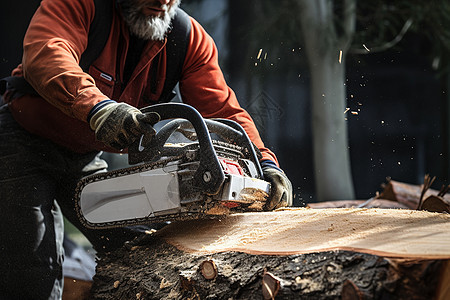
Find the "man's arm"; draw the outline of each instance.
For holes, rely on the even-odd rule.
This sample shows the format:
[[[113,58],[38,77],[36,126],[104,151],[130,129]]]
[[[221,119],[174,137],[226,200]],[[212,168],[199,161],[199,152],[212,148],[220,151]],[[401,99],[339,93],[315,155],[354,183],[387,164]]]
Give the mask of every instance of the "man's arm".
[[[44,0],[32,19],[24,39],[23,74],[27,80],[44,99],[70,116],[86,121],[87,115],[91,108],[97,103],[108,98],[95,86],[93,78],[84,72],[78,65],[81,55],[87,46],[89,27],[94,17],[95,11],[94,2],[90,0]]]

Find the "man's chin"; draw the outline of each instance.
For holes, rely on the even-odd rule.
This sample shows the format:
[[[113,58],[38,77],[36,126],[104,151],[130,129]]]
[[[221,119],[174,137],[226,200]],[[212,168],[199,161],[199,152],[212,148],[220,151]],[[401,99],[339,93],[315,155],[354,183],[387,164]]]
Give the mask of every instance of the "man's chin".
[[[163,40],[171,26],[171,22],[176,13],[176,9],[179,5],[180,1],[175,1],[174,5],[167,11],[163,9],[159,9],[150,7],[138,8],[129,8],[124,13],[124,19],[128,26],[131,33],[132,34],[144,40]]]
[[[140,21],[129,24],[129,29],[132,34],[142,39],[147,40],[164,40],[165,36],[169,29],[171,24],[171,19],[167,16],[164,18],[154,17],[150,17]]]

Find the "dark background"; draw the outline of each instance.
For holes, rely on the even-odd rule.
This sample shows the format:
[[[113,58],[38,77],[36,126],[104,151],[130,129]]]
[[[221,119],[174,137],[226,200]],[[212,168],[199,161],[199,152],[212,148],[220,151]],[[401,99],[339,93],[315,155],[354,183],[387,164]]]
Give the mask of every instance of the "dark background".
[[[439,76],[432,68],[428,54],[429,44],[421,35],[407,34],[402,42],[396,48],[377,54],[348,56],[347,61],[347,77],[348,107],[359,115],[347,113],[350,151],[354,183],[357,199],[371,198],[387,178],[414,184],[422,184],[425,173],[438,177],[433,187],[439,189],[441,185],[449,181],[449,120],[448,75]],[[215,17],[218,2],[206,0],[202,3],[183,3],[182,7],[201,22],[217,43],[225,76],[229,84],[235,91],[241,103],[252,115],[266,144],[277,154],[281,165],[292,181],[296,195],[294,204],[299,205],[315,201],[315,192],[312,161],[312,149],[309,95],[309,74],[304,62],[306,58],[301,45],[288,40],[276,56],[255,66],[258,48],[253,49],[244,32],[253,26],[247,16],[252,15],[230,0],[229,8],[225,7],[222,13]],[[5,1],[0,12],[1,35],[0,60],[0,77],[8,76],[13,68],[19,63],[22,55],[21,44],[29,20],[40,1],[21,1]]]

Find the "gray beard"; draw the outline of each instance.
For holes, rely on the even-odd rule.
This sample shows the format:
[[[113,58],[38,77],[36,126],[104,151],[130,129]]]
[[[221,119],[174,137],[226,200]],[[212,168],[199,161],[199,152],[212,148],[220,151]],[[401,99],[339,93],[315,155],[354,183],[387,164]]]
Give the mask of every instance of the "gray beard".
[[[161,41],[164,40],[168,31],[171,27],[171,22],[176,14],[176,10],[179,6],[181,0],[176,0],[167,12],[161,17],[154,16],[148,17],[144,15],[141,11],[141,7],[137,7],[133,5],[129,6],[122,6],[122,13],[124,20],[127,25],[129,29],[130,33],[136,36],[141,39],[148,40],[157,40]],[[163,5],[164,8],[167,9],[167,5]]]

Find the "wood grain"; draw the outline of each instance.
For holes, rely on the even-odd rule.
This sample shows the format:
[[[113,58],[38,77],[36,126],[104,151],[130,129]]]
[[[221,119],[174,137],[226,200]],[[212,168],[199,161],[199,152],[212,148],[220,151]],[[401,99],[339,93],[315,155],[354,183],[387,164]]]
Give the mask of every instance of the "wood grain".
[[[158,235],[179,249],[192,253],[203,254],[236,251],[251,254],[286,255],[299,254],[337,250],[355,251],[387,257],[407,259],[450,259],[450,215],[437,213],[400,209],[361,209],[353,208],[319,209],[296,208],[281,211],[237,214],[229,216],[221,220],[198,220],[172,224],[157,233]]]

